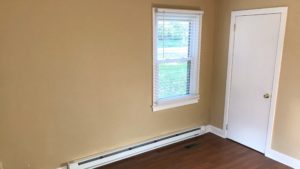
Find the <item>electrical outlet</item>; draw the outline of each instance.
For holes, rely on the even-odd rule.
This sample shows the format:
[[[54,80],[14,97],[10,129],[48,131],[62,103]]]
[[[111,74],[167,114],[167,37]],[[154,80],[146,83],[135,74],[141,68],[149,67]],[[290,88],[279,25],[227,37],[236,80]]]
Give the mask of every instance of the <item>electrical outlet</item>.
[[[0,160],[0,169],[3,169],[3,164]]]

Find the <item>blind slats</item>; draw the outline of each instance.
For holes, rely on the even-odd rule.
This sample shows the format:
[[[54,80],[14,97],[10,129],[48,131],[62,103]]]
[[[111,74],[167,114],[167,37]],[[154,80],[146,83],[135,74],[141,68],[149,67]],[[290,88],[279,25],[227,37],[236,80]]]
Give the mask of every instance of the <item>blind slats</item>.
[[[163,11],[165,12],[156,12],[155,17],[156,32],[155,39],[155,54],[154,77],[154,99],[157,101],[174,97],[195,94],[194,87],[195,80],[198,73],[194,71],[197,66],[199,36],[199,14],[181,13],[170,13]]]

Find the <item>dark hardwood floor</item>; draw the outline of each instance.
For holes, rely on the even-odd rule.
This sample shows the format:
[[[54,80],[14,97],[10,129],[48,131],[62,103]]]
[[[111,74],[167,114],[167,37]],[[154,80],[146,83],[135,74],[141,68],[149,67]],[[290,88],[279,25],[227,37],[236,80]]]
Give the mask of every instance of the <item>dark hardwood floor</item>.
[[[229,140],[223,139],[212,134],[206,134],[196,138],[182,142],[159,149],[134,157],[105,166],[98,168],[99,169],[288,169],[289,167],[267,158],[262,154]]]

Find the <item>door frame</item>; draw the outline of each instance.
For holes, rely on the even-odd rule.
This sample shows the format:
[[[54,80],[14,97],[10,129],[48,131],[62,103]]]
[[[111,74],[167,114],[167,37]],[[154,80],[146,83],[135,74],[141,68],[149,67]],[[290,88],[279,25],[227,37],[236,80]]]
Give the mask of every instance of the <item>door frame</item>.
[[[281,19],[279,36],[277,50],[275,65],[274,76],[271,97],[270,113],[269,118],[266,144],[264,154],[267,154],[271,149],[272,140],[274,123],[276,110],[277,98],[280,78],[281,66],[283,51],[284,42],[286,26],[288,7],[278,7],[276,8],[254,9],[250,10],[232,11],[231,15],[230,34],[229,46],[228,57],[227,78],[226,85],[225,108],[224,113],[224,121],[223,126],[225,138],[227,138],[227,128],[229,112],[229,104],[231,87],[232,71],[233,53],[234,49],[235,27],[236,17],[239,16],[259,15],[268,14],[273,14],[277,13],[281,14]]]

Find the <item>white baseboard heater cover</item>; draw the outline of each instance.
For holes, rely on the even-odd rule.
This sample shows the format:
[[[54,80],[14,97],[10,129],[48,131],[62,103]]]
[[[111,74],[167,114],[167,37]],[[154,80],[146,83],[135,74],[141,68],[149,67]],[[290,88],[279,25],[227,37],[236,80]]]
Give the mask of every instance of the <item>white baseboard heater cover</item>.
[[[68,168],[71,169],[92,169],[112,163],[121,160],[137,155],[153,150],[159,148],[175,143],[192,138],[196,137],[205,133],[205,128],[203,127],[198,127],[200,128],[196,128],[176,133],[166,136],[141,143],[124,148],[109,152],[110,153],[100,154],[81,159],[71,162],[68,164]]]

